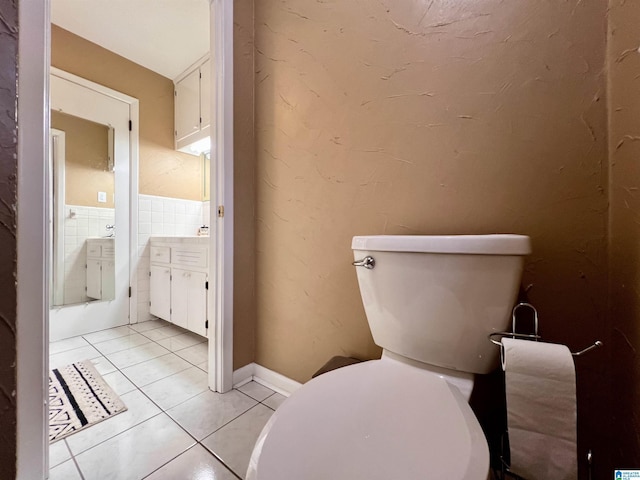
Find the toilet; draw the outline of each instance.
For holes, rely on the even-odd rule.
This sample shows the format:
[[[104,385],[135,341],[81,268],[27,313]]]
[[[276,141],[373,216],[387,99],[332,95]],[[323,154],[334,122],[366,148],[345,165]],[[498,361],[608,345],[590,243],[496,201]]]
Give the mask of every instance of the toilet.
[[[247,480],[367,480],[412,479],[487,480],[489,473],[489,452],[485,436],[468,402],[473,388],[474,374],[487,374],[497,366],[499,351],[488,339],[489,333],[506,330],[519,288],[525,255],[531,252],[530,237],[518,235],[460,235],[456,236],[359,236],[353,238],[354,263],[365,311],[375,343],[384,349],[381,359],[350,365],[319,376],[305,384],[287,399],[271,417],[256,442],[247,473]]]

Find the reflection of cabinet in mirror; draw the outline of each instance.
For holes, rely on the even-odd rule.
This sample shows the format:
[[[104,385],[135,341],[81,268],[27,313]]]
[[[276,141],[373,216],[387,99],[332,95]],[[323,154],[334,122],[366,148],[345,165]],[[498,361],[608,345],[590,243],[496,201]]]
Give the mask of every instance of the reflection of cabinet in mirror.
[[[158,317],[203,336],[207,336],[207,300],[208,278],[208,237],[151,237],[150,242],[151,247],[150,286],[150,313]]]
[[[114,238],[100,239],[92,239],[90,238],[86,240],[87,249],[86,270],[86,278],[87,284],[86,291],[86,295],[92,299],[105,300],[113,300],[115,297],[115,277]]]

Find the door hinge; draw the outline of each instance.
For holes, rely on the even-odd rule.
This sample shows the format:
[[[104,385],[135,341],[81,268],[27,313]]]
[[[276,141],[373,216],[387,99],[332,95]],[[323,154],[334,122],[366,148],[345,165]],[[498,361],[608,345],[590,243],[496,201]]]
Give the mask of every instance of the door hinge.
[[[151,308],[151,301],[149,301],[149,305]]]
[[[129,120],[129,131],[132,131],[132,122],[133,121]]]
[[[128,293],[129,298],[131,298],[132,294],[132,288],[133,287],[129,286]]]
[[[207,291],[209,287],[209,283],[207,280],[205,283],[205,288]]]
[[[172,309],[170,307],[170,314],[172,314]]]
[[[220,217],[220,218],[224,217],[224,207],[225,206],[222,205],[218,206],[218,217]]]
[[[208,321],[207,319],[205,322],[205,329],[208,329],[209,328]]]
[[[150,278],[151,276],[151,272],[150,270],[148,274],[149,276]]]

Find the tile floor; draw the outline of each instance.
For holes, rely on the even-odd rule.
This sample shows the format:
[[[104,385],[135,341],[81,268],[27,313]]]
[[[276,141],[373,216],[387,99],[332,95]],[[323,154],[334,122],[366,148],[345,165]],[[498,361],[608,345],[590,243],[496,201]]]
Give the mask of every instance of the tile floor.
[[[50,480],[103,480],[174,479],[225,480],[244,479],[252,448],[259,433],[275,409],[284,401],[285,397],[255,382],[250,382],[225,394],[211,392],[207,386],[207,340],[161,320],[157,320],[106,330],[50,343],[50,369],[80,360],[91,359],[95,366],[128,407],[127,411],[65,438],[50,446]]]

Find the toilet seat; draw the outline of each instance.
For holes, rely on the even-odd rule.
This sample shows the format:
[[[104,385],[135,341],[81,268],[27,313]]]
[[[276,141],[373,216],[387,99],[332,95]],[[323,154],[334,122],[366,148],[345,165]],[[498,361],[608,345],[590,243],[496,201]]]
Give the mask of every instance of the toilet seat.
[[[489,469],[489,452],[483,432],[471,409],[458,390],[433,373],[389,359],[381,359],[342,368],[313,379],[293,394],[273,415],[258,439],[249,467],[247,480],[365,480],[412,479],[486,480]]]

